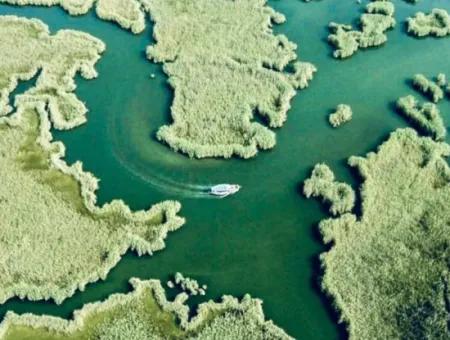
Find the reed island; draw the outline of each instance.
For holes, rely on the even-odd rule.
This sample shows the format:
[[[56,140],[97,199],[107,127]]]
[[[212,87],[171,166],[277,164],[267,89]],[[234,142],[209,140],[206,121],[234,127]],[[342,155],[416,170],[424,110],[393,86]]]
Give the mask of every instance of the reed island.
[[[394,4],[389,1],[381,0],[375,0],[366,5],[365,13],[360,16],[360,29],[354,29],[351,25],[332,22],[328,25],[331,33],[328,37],[328,42],[336,48],[333,53],[333,57],[342,59],[350,57],[359,50],[382,45],[387,42],[387,37],[386,32],[390,29],[394,28],[396,24],[396,20],[394,18],[395,8]]]
[[[281,127],[286,120],[291,100],[299,89],[307,87],[316,69],[313,64],[297,61],[296,46],[286,36],[273,34],[271,26],[285,21],[284,15],[276,12],[260,0],[236,1],[223,0],[209,1],[145,0],[146,8],[155,24],[154,31],[155,44],[147,49],[148,58],[164,65],[164,70],[174,91],[174,98],[171,108],[173,122],[159,129],[157,137],[174,149],[193,157],[230,157],[234,155],[244,158],[254,157],[259,149],[271,149],[276,143],[275,133],[266,126],[254,120],[256,114],[263,117],[271,128]]]

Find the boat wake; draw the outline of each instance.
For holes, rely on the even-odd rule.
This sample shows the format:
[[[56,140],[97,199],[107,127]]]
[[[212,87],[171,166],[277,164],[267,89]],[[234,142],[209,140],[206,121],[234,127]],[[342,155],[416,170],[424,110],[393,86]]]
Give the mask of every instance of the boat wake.
[[[180,197],[200,198],[207,199],[216,199],[220,197],[211,196],[210,193],[212,185],[206,184],[199,184],[180,182],[162,175],[150,165],[145,167],[137,164],[126,156],[125,152],[116,146],[113,149],[113,156],[123,168],[137,178],[138,178],[151,186],[157,190],[163,193]]]
[[[135,165],[131,162],[121,156],[120,153],[114,152],[115,157],[122,167],[136,177],[163,193],[179,196],[195,198],[216,199],[220,197],[211,196],[210,193],[212,185],[185,183],[179,182],[170,178],[163,176],[150,167],[144,170]]]
[[[114,157],[123,168],[137,178],[141,180],[162,193],[182,197],[209,199],[216,199],[221,198],[210,194],[213,185],[207,184],[198,184],[181,182],[168,177],[161,174],[158,169],[150,164],[146,165],[137,163],[136,160],[132,160],[127,151],[120,147],[120,140],[117,135],[116,123],[115,119],[111,117],[109,121],[108,132],[111,138],[113,155]]]

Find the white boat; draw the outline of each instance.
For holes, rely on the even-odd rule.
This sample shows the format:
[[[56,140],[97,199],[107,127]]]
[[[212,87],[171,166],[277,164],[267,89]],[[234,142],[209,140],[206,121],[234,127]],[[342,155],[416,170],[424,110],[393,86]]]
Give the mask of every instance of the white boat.
[[[222,198],[236,193],[240,190],[241,186],[234,184],[221,184],[213,186],[212,186],[209,193],[212,195],[222,197]]]

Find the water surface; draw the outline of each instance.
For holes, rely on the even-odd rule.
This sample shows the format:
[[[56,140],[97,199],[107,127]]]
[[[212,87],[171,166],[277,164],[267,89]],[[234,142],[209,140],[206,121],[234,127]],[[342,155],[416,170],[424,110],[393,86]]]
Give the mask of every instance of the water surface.
[[[335,170],[337,177],[357,187],[360,181],[345,165],[349,155],[362,155],[372,150],[396,128],[408,125],[391,107],[399,96],[414,93],[407,80],[420,71],[430,77],[445,71],[450,77],[450,39],[415,39],[405,33],[404,19],[419,10],[427,11],[434,7],[450,9],[450,3],[445,0],[428,0],[414,6],[396,0],[398,25],[396,29],[388,33],[389,41],[384,47],[359,52],[349,60],[342,61],[331,58],[332,49],[326,42],[328,21],[354,22],[364,8],[354,1],[330,0],[307,3],[299,0],[272,0],[269,4],[287,16],[288,22],[275,29],[298,44],[300,59],[314,63],[319,70],[309,89],[300,92],[294,100],[287,123],[277,133],[277,147],[250,160],[192,160],[169,149],[155,140],[154,135],[159,126],[170,122],[170,105],[173,95],[160,66],[145,60],[145,48],[151,41],[151,24],[142,35],[134,36],[110,23],[98,20],[93,13],[80,17],[71,17],[59,8],[22,8],[0,5],[0,14],[13,14],[42,19],[54,31],[65,27],[88,32],[104,41],[108,48],[98,64],[99,78],[92,81],[78,80],[77,94],[90,108],[87,125],[68,132],[54,132],[55,138],[67,144],[67,162],[83,161],[85,168],[101,179],[98,195],[100,204],[117,198],[124,199],[133,209],[144,209],[161,200],[176,199],[183,204],[182,215],[187,218],[186,226],[168,236],[166,249],[150,257],[139,257],[128,253],[104,282],[92,284],[59,306],[44,302],[22,302],[16,299],[8,302],[0,308],[0,314],[9,310],[57,315],[68,318],[74,309],[80,308],[84,303],[106,298],[111,293],[129,291],[127,280],[131,277],[168,279],[169,275],[179,271],[209,285],[207,297],[192,299],[193,304],[225,294],[240,296],[246,293],[263,299],[265,314],[294,337],[306,339],[335,339],[346,335],[336,324],[336,318],[326,297],[320,293],[318,255],[326,249],[322,244],[316,226],[326,213],[316,200],[306,200],[301,194],[300,185],[317,162],[326,162]],[[211,199],[202,192],[206,186],[222,182],[239,183],[244,187],[239,194],[223,200]],[[354,120],[336,131],[327,124],[327,116],[341,102],[353,106]],[[450,122],[450,100],[440,105],[445,121]]]

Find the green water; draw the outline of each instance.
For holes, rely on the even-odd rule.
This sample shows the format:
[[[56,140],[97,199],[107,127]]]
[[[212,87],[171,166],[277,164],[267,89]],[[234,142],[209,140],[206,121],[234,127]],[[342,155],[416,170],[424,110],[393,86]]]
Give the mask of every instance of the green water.
[[[319,70],[309,89],[300,92],[293,102],[286,125],[278,131],[276,148],[251,160],[192,160],[174,153],[153,139],[157,128],[168,122],[172,95],[160,66],[144,60],[144,50],[151,40],[151,26],[140,36],[134,36],[110,23],[100,21],[92,13],[74,19],[58,8],[19,8],[0,5],[0,14],[13,14],[41,18],[53,30],[71,28],[89,32],[106,42],[107,51],[98,64],[99,78],[92,81],[78,80],[77,95],[85,101],[90,110],[87,124],[70,132],[54,132],[55,138],[66,143],[68,163],[81,159],[87,169],[101,179],[98,202],[103,203],[116,198],[124,199],[133,209],[142,209],[164,199],[175,199],[181,201],[187,222],[181,230],[169,235],[166,249],[150,257],[139,258],[128,253],[104,282],[92,284],[59,306],[46,302],[9,301],[0,308],[2,314],[7,311],[43,313],[70,317],[73,310],[81,307],[84,303],[106,298],[111,293],[128,291],[127,281],[131,277],[167,279],[170,274],[179,271],[209,285],[208,295],[202,299],[194,299],[193,303],[227,294],[242,296],[245,292],[263,299],[265,314],[294,337],[306,339],[334,339],[346,336],[342,327],[338,327],[328,299],[320,293],[318,256],[324,249],[315,225],[327,214],[317,201],[303,199],[300,184],[308,176],[314,163],[325,161],[334,169],[339,179],[358,186],[358,178],[345,166],[348,155],[362,155],[376,147],[395,128],[408,125],[393,111],[393,103],[399,96],[415,93],[407,81],[414,73],[421,72],[431,77],[442,71],[450,74],[450,39],[415,39],[405,34],[404,18],[419,10],[428,10],[434,7],[450,9],[449,0],[426,0],[415,6],[396,0],[398,25],[389,35],[389,42],[384,47],[360,52],[349,60],[339,61],[331,58],[332,49],[326,43],[328,21],[354,22],[363,8],[351,0],[329,0],[305,4],[299,0],[272,0],[269,4],[287,16],[288,22],[275,29],[299,45],[300,58],[314,63]],[[239,194],[223,200],[211,199],[202,193],[204,186],[222,182],[239,183],[244,187]],[[331,110],[339,103],[349,103],[354,111],[354,120],[336,131],[330,128],[326,119]],[[445,121],[450,123],[450,101],[446,100],[440,105]]]

